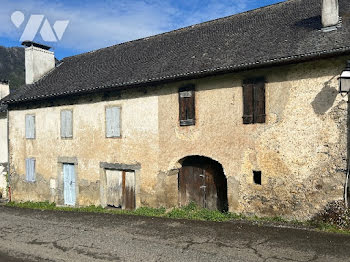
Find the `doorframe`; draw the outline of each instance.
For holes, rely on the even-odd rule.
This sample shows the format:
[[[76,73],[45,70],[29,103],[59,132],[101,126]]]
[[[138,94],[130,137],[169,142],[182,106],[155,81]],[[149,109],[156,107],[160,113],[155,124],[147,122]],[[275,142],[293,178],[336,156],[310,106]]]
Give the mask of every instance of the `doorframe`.
[[[58,157],[58,164],[57,187],[56,191],[55,202],[59,205],[66,206],[64,200],[64,180],[63,165],[65,164],[69,164],[74,165],[75,181],[75,192],[76,196],[75,205],[74,207],[79,207],[79,186],[78,165],[78,161],[77,157]]]
[[[140,185],[141,165],[137,163],[138,164],[126,164],[114,163],[100,162],[100,203],[102,207],[106,207],[107,205],[107,197],[106,190],[107,186],[106,169],[119,171],[134,172],[135,174],[135,209],[139,208],[141,206],[140,191]]]

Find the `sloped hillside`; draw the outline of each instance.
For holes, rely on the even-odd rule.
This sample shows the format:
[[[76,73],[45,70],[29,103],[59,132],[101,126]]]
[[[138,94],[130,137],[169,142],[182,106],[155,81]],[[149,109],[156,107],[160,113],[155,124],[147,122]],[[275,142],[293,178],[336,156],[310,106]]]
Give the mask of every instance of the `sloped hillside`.
[[[0,79],[10,80],[10,87],[12,91],[24,84],[25,80],[25,67],[24,52],[24,48],[18,47],[13,47],[7,48],[0,45]]]

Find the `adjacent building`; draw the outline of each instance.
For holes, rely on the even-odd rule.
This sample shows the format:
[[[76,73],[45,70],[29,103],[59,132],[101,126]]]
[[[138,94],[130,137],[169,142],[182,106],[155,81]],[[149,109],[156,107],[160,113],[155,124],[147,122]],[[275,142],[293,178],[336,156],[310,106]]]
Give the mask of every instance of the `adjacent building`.
[[[338,95],[338,78],[350,57],[350,6],[347,0],[333,1],[309,0],[290,0],[281,3],[150,37],[121,44],[64,59],[55,66],[53,53],[45,46],[26,41],[26,75],[27,85],[6,99],[9,111],[10,181],[13,201],[53,201],[58,204],[75,206],[98,205],[132,209],[143,206],[170,208],[187,204],[192,201],[207,208],[240,213],[306,219],[323,209],[330,202],[343,199],[348,155],[348,99]]]
[[[0,80],[0,194],[0,198],[7,198],[8,189],[7,180],[8,158],[8,131],[7,110],[7,105],[1,103],[2,99],[9,95],[10,90],[9,89],[9,85],[8,81]]]

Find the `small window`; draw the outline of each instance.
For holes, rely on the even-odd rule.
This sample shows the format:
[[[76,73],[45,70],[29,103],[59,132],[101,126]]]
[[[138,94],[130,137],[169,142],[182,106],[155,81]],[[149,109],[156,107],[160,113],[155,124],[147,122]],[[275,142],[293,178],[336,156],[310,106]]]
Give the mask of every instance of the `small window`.
[[[121,135],[120,120],[121,108],[119,107],[109,107],[107,108],[106,109],[106,136],[107,138],[120,137]]]
[[[255,184],[259,185],[263,184],[261,182],[261,171],[253,171],[253,179]]]
[[[61,137],[64,138],[72,138],[73,136],[73,114],[72,110],[62,110],[61,113]]]
[[[263,78],[258,78],[254,79],[243,80],[243,122],[244,124],[265,123],[265,79]]]
[[[35,115],[26,115],[25,118],[25,135],[27,139],[35,139]]]
[[[189,85],[185,87],[184,87],[179,90],[179,112],[180,126],[186,126],[195,125],[195,90],[193,85]]]
[[[33,158],[27,158],[26,161],[26,181],[29,182],[35,182],[35,159]]]

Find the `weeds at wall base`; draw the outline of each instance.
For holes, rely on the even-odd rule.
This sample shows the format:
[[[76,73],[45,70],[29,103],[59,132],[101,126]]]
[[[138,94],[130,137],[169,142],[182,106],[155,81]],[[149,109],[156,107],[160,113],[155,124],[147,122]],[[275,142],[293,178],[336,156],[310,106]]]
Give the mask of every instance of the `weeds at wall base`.
[[[286,220],[280,217],[268,217],[246,216],[228,212],[224,213],[218,211],[205,209],[198,207],[194,202],[186,206],[178,208],[174,208],[170,210],[166,210],[165,208],[158,208],[142,207],[135,210],[110,209],[99,206],[91,206],[75,208],[76,207],[66,207],[58,206],[54,203],[44,202],[10,202],[5,205],[11,207],[35,209],[44,210],[67,211],[98,213],[119,214],[153,217],[157,217],[177,219],[182,219],[221,222],[233,221],[238,220],[243,220],[257,223],[257,225],[264,225],[268,223],[273,223],[284,224],[292,226],[303,226],[326,232],[346,234],[350,234],[350,230],[340,228],[330,223],[327,223],[314,220],[303,222],[295,220],[291,221]]]

